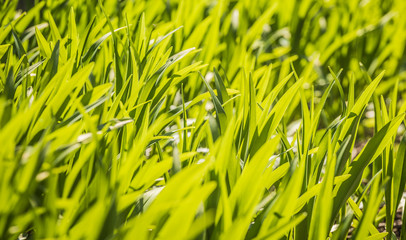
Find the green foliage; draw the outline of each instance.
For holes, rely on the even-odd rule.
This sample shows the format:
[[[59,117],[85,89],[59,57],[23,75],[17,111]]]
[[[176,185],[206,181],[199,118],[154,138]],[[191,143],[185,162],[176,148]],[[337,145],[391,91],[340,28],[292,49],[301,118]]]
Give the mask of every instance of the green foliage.
[[[24,13],[19,7],[23,1],[5,0],[0,6],[0,239],[15,239],[24,236],[40,239],[343,239],[390,239],[395,235],[393,227],[406,185],[405,85],[406,5],[402,0],[384,1],[238,0],[199,1],[185,0],[155,1],[39,1]],[[386,226],[384,231],[377,226],[384,221]],[[406,228],[402,226],[402,239],[406,236]]]

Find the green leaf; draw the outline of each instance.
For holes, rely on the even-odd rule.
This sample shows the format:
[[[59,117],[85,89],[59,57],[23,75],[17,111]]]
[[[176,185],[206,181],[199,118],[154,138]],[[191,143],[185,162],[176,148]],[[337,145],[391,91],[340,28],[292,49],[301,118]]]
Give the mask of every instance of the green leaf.
[[[336,186],[334,190],[336,197],[334,200],[333,219],[337,216],[339,209],[344,205],[347,200],[356,190],[360,184],[363,171],[368,165],[378,157],[390,142],[390,139],[396,134],[398,127],[403,120],[405,114],[401,114],[395,118],[383,127],[367,144],[362,151],[358,156],[350,165],[344,173],[345,174],[349,174],[352,176],[350,178],[338,186]]]
[[[199,71],[199,74],[201,78],[205,84],[211,96],[216,112],[216,120],[219,127],[221,133],[225,131],[227,124],[227,117],[225,112],[220,101],[209,84],[206,81],[201,73]]]
[[[50,58],[52,54],[52,51],[49,45],[49,44],[42,34],[38,29],[39,28],[35,28],[35,32],[38,45],[40,49],[41,55],[45,57],[46,58]]]
[[[2,58],[4,54],[8,51],[8,48],[12,45],[8,44],[4,44],[6,45],[0,45],[0,59]]]

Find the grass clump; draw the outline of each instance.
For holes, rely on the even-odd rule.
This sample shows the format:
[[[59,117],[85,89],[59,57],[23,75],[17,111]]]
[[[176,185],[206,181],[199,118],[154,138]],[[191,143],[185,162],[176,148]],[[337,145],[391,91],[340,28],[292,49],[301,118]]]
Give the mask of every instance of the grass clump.
[[[24,1],[3,1],[0,10],[0,239],[15,239],[26,236],[37,239],[341,239],[390,239],[406,235],[404,227],[395,226],[406,182],[406,138],[404,133],[405,103],[405,16],[406,4],[401,1],[225,1],[105,1],[38,1],[23,13]]]

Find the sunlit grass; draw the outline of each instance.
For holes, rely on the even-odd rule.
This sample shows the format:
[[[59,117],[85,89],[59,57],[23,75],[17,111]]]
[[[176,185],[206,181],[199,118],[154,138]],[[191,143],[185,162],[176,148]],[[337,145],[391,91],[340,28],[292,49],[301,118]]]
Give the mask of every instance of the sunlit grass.
[[[395,217],[400,208],[406,181],[405,88],[406,3],[402,1],[293,1],[225,1],[120,1],[39,1],[25,12],[17,8],[17,1],[3,1],[0,7],[0,239],[16,239],[23,236],[39,239],[327,239],[393,239],[399,229],[394,227]],[[406,228],[402,226],[402,238],[406,236]],[[384,221],[387,229],[377,228]]]

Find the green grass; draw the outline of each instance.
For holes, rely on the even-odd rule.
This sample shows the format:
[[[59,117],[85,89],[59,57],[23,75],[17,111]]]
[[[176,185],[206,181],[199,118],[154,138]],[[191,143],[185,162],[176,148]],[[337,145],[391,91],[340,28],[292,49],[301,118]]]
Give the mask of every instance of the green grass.
[[[2,0],[0,8],[0,239],[17,239],[21,236],[39,239],[345,239],[348,235],[355,239],[395,239],[394,222],[406,185],[406,135],[404,129],[406,102],[406,54],[406,4],[403,0],[383,1],[378,0],[362,1],[228,0],[208,1],[177,0],[165,1],[37,1],[26,13],[17,8],[18,1]],[[401,238],[406,238],[406,228],[402,226]],[[383,222],[387,223],[384,231],[377,226]]]

